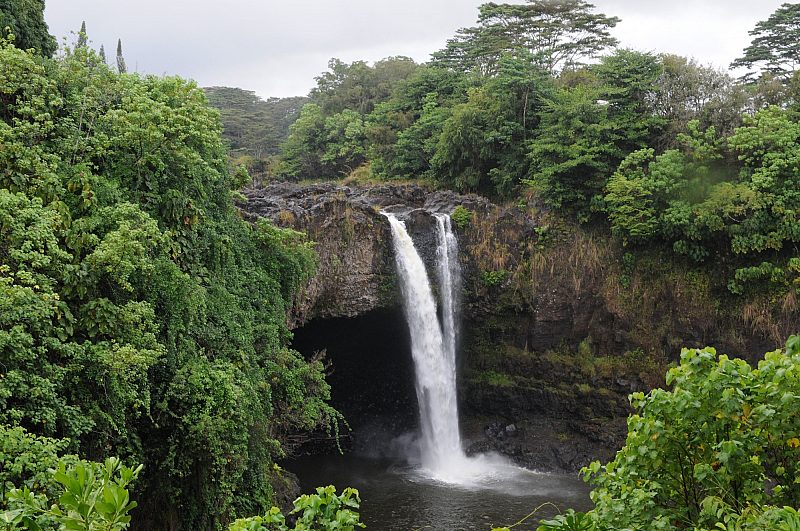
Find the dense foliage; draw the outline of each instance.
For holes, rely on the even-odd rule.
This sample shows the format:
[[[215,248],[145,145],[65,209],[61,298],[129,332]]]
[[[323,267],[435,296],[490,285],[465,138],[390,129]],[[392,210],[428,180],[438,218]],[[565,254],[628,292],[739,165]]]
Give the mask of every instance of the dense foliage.
[[[427,64],[418,66],[395,58],[369,66],[360,61],[349,65],[334,59],[310,95],[313,102],[303,108],[282,149],[276,175],[290,180],[372,176],[379,179],[420,179],[444,187],[511,200],[532,192],[538,200],[570,217],[610,228],[620,243],[633,249],[668,249],[680,260],[720,271],[717,295],[755,293],[784,297],[791,308],[800,288],[800,211],[797,207],[800,107],[800,58],[793,35],[800,22],[797,5],[786,4],[753,31],[756,38],[736,66],[761,68],[760,78],[738,83],[727,73],[679,56],[612,48],[616,42],[610,33],[619,19],[599,14],[586,1],[544,2],[529,0],[522,4],[482,4],[477,26],[463,29]],[[583,64],[603,53],[593,64]]]
[[[130,468],[123,465],[118,458],[108,458],[102,463],[77,460],[73,455],[54,459],[52,452],[59,442],[31,436],[18,427],[5,434],[4,443],[12,440],[12,445],[4,444],[3,452],[9,452],[17,458],[11,466],[18,473],[20,461],[40,469],[45,466],[51,467],[36,474],[36,482],[30,479],[20,488],[13,487],[2,495],[9,508],[0,513],[0,523],[4,531],[38,531],[60,529],[79,531],[124,531],[130,527],[132,510],[139,504],[131,499],[129,489],[139,476],[143,467]],[[303,531],[326,530],[352,531],[365,527],[358,514],[360,500],[358,491],[348,487],[338,496],[333,486],[316,488],[316,493],[302,495],[295,500],[290,514],[294,522],[290,528],[279,508],[273,506],[262,516],[237,519],[228,526],[229,531]]]
[[[0,0],[0,37],[5,38],[13,34],[15,45],[21,49],[32,49],[40,55],[49,57],[55,52],[57,45],[55,38],[49,33],[47,24],[44,20],[44,0]]]
[[[797,415],[797,402],[800,395],[800,336],[788,339],[786,349],[767,353],[756,369],[741,360],[719,355],[711,348],[682,351],[680,365],[670,370],[667,376],[669,390],[657,389],[647,394],[636,393],[630,398],[637,412],[629,417],[626,444],[613,461],[605,465],[595,462],[584,470],[586,480],[595,486],[591,496],[596,508],[586,514],[572,512],[541,524],[540,531],[571,530],[613,530],[656,529],[796,530],[800,524],[800,420]]]
[[[62,460],[52,472],[49,483],[59,487],[60,494],[54,501],[26,487],[10,490],[7,496],[9,509],[0,514],[0,520],[7,531],[18,530],[37,531],[55,529],[68,529],[78,531],[121,531],[127,529],[131,521],[131,511],[137,507],[137,502],[131,501],[127,486],[135,481],[142,469],[141,465],[134,469],[122,465],[118,458],[106,458],[104,463],[81,461],[67,467]]]
[[[297,288],[314,269],[314,254],[302,233],[241,221],[231,201],[249,177],[246,170],[231,174],[218,113],[208,108],[209,98],[220,107],[236,164],[285,179],[323,179],[368,174],[381,179],[423,179],[441,186],[515,201],[523,195],[582,222],[595,221],[631,251],[651,247],[710,270],[732,296],[757,292],[795,314],[800,286],[800,83],[796,34],[800,16],[797,5],[786,4],[753,31],[754,41],[735,65],[759,70],[738,84],[728,74],[680,57],[616,49],[611,31],[618,22],[581,0],[482,5],[476,27],[463,29],[426,65],[398,56],[373,64],[332,60],[308,98],[262,101],[244,90],[214,88],[205,92],[181,78],[128,75],[119,41],[115,71],[80,38],[78,45],[55,56],[39,0],[0,0],[0,243],[0,507],[6,526],[126,529],[131,508],[128,488],[136,478],[138,528],[149,529],[166,520],[186,529],[220,529],[242,515],[266,515],[233,523],[235,529],[287,529],[285,517],[272,507],[271,473],[285,436],[295,430],[336,429],[339,415],[326,404],[329,392],[321,359],[306,360],[289,348],[285,315]],[[670,390],[635,396],[628,443],[613,463],[588,468],[596,509],[588,514],[570,513],[542,525],[547,529],[704,529],[797,529],[798,483],[798,342],[793,338],[784,352],[769,353],[757,369],[707,350],[686,352],[669,377]],[[297,502],[295,529],[358,527],[357,493],[326,488]],[[486,286],[502,285],[508,273],[505,269],[482,273]],[[472,212],[460,210],[454,219],[461,226],[477,221]]]
[[[274,98],[263,100],[252,92],[236,88],[222,87],[210,87],[204,89],[208,98],[209,104],[219,110],[224,128],[222,134],[223,138],[228,144],[230,157],[234,166],[245,166],[254,180],[263,177],[274,164],[273,158],[280,150],[280,146],[287,139],[290,125],[295,122],[303,105],[308,102],[308,98],[302,97]]]
[[[5,42],[0,45],[0,314],[0,423],[4,424],[3,446],[20,436],[15,427],[56,439],[37,452],[48,458],[65,450],[96,461],[113,454],[146,465],[138,486],[140,528],[146,528],[148,515],[181,523],[188,529],[212,529],[239,515],[253,514],[270,508],[272,458],[280,454],[282,437],[291,431],[313,429],[334,423],[337,414],[324,403],[329,394],[320,360],[307,361],[286,346],[290,336],[284,320],[295,290],[314,268],[313,250],[301,234],[276,228],[264,222],[254,226],[239,219],[232,203],[232,190],[241,184],[228,173],[218,114],[208,108],[204,92],[183,79],[116,74],[88,47],[66,50],[54,59],[43,59]],[[37,471],[22,468],[7,480],[36,480]]]
[[[230,525],[229,531],[307,531],[324,530],[353,531],[357,528],[367,527],[360,520],[357,510],[360,505],[359,491],[352,488],[345,488],[341,494],[337,496],[335,486],[317,487],[315,494],[305,494],[296,499],[293,503],[294,507],[289,514],[295,517],[295,521],[292,527],[287,526],[286,517],[275,506],[263,516],[251,517],[237,520]]]

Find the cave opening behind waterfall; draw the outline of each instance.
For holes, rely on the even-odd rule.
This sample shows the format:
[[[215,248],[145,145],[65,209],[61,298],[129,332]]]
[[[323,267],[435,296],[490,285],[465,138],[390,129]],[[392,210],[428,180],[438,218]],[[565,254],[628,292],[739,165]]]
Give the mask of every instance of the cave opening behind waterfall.
[[[325,361],[329,365],[327,381],[331,386],[331,404],[344,415],[352,430],[348,445],[353,451],[379,457],[405,457],[409,449],[410,434],[416,432],[418,425],[418,405],[414,383],[414,370],[409,333],[402,308],[398,307],[374,310],[356,317],[344,318],[314,319],[294,331],[293,347],[307,358],[322,350],[326,351]]]

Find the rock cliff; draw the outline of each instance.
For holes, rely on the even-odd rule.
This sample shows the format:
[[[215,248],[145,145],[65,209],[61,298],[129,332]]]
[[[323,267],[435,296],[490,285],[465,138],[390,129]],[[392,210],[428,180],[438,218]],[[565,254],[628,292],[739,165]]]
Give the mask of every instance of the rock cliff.
[[[452,213],[457,206],[462,207],[457,229],[464,280],[463,305],[464,337],[460,350],[460,382],[462,426],[471,451],[499,450],[531,468],[575,470],[595,458],[609,459],[624,440],[628,393],[662,384],[666,365],[685,346],[716,345],[729,354],[744,356],[776,348],[796,319],[772,320],[757,326],[721,306],[707,274],[680,266],[652,251],[632,255],[604,234],[570,224],[530,199],[518,205],[498,206],[481,197],[434,190],[415,185],[346,186],[329,183],[306,185],[278,183],[244,192],[247,200],[240,207],[247,218],[266,217],[278,225],[306,232],[315,243],[320,258],[317,273],[298,296],[288,319],[294,329],[316,320],[337,318],[337,327],[347,326],[347,319],[400,307],[388,224],[381,210],[395,212],[404,220],[427,266],[432,267],[436,248],[432,212]],[[750,312],[765,318],[757,307]]]

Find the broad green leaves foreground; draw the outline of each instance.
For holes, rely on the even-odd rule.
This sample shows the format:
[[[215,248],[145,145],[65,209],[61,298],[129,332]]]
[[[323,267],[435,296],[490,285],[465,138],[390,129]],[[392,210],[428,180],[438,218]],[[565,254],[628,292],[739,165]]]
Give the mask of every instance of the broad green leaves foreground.
[[[683,350],[680,365],[670,370],[666,379],[672,390],[656,389],[646,395],[639,393],[632,395],[632,403],[638,411],[629,418],[627,443],[613,461],[604,466],[597,462],[584,469],[585,479],[595,486],[591,496],[596,508],[587,514],[571,513],[542,524],[540,531],[563,530],[675,530],[679,529],[774,530],[794,531],[800,528],[800,403],[800,337],[792,336],[785,349],[767,353],[756,369],[743,361],[716,354],[713,348]]]
[[[142,469],[142,464],[134,469],[123,466],[118,458],[109,458],[102,463],[75,460],[73,455],[57,461],[56,468],[37,476],[37,480],[19,489],[13,488],[6,494],[8,509],[0,513],[0,528],[4,531],[39,531],[59,529],[78,531],[122,531],[129,528],[132,511],[138,504],[130,500],[129,487],[138,477]],[[360,501],[358,490],[347,488],[338,496],[333,486],[317,488],[315,494],[301,496],[295,500],[291,514],[295,521],[292,527],[287,526],[286,518],[277,507],[272,507],[265,515],[237,520],[228,526],[230,531],[301,531],[328,530],[351,531],[364,526],[359,520],[358,510]],[[24,452],[16,455],[16,462],[29,457],[41,457],[41,452],[48,452],[58,441],[36,438],[19,429],[8,430],[0,427],[3,444],[3,458],[8,457],[8,449]],[[31,461],[33,468],[41,468],[48,459],[41,462]],[[43,487],[50,495],[39,492]]]

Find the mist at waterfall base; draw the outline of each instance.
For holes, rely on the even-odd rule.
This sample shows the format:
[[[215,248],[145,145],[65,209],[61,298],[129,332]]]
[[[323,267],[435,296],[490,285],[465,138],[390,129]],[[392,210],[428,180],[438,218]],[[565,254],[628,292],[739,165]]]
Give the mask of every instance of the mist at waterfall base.
[[[500,456],[489,454],[467,457],[463,450],[459,430],[456,382],[456,361],[458,298],[460,283],[457,240],[452,230],[450,216],[435,213],[437,234],[436,271],[442,307],[440,324],[435,300],[426,268],[403,221],[391,214],[385,214],[390,224],[399,283],[411,338],[411,351],[414,362],[420,421],[419,452],[419,472],[433,480],[475,488],[503,487],[509,481],[509,476],[530,473],[512,465]]]
[[[359,439],[356,452],[343,455],[305,456],[286,465],[298,475],[305,493],[320,485],[353,486],[362,493],[361,517],[371,529],[488,529],[490,525],[510,525],[547,501],[561,508],[589,509],[588,488],[575,476],[542,474],[517,467],[499,454],[465,455],[460,435],[456,383],[456,351],[459,339],[459,317],[460,269],[458,259],[458,245],[449,216],[435,213],[436,251],[435,273],[440,303],[438,309],[426,268],[403,221],[392,214],[384,213],[390,223],[398,281],[403,301],[403,313],[379,313],[356,320],[337,320],[324,326],[318,324],[298,338],[304,346],[328,347],[335,367],[337,358],[350,364],[344,370],[349,374],[363,373],[368,396],[361,397],[354,381],[346,381],[360,417],[370,419],[365,428],[355,430],[353,437]],[[418,429],[386,438],[386,413],[412,401],[404,392],[416,394]],[[379,375],[372,371],[377,365],[395,373],[396,378],[376,384],[385,388],[377,393],[374,388]],[[557,512],[551,505],[518,529],[534,529],[539,517],[550,517]],[[410,349],[414,369],[399,366],[397,358],[407,356]],[[386,346],[385,340],[407,334],[407,341]],[[366,335],[355,330],[372,329],[377,344],[370,344]],[[370,358],[349,360],[354,351],[365,350]],[[414,390],[405,390],[397,379],[414,380]],[[390,358],[376,356],[387,348]]]

